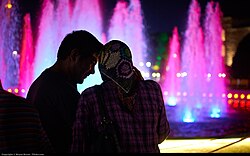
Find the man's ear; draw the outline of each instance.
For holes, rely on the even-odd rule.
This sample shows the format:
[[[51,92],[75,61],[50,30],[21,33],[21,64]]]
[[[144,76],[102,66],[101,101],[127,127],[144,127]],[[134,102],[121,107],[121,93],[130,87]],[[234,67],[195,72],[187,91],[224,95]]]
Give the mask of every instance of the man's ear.
[[[79,55],[79,50],[75,48],[76,49],[72,49],[70,55],[70,59],[74,61],[78,59],[77,58],[81,55]]]

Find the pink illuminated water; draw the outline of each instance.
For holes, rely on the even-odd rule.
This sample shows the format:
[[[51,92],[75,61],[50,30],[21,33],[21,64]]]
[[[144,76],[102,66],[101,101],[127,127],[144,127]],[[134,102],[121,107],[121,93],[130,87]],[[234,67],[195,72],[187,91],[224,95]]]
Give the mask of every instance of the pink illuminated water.
[[[118,39],[125,40],[129,34],[126,34],[126,26],[129,14],[128,9],[128,3],[125,1],[118,1],[114,9],[113,16],[111,17],[109,30],[108,31],[108,40],[114,39]]]
[[[24,17],[23,33],[23,37],[22,42],[20,55],[19,70],[20,71],[21,71],[19,75],[20,75],[19,80],[19,88],[21,89],[25,89],[29,88],[34,79],[33,77],[34,69],[33,71],[34,55],[34,50],[32,33],[30,17],[30,14],[26,14]],[[26,91],[25,93],[27,93]],[[25,94],[24,96],[26,96]]]
[[[223,41],[222,40],[222,35],[218,35],[223,33],[222,32],[222,22],[221,24],[222,13],[220,9],[219,2],[215,3],[212,1],[207,4],[206,11],[205,21],[204,25],[205,39],[205,49],[206,59],[208,78],[207,76],[208,88],[208,92],[212,94],[210,94],[211,103],[209,107],[212,111],[212,115],[218,114],[216,113],[219,112],[223,112],[225,111],[225,107],[226,99],[222,97],[226,96],[225,95],[225,76],[224,60],[222,52]]]
[[[165,99],[163,100],[166,101],[169,105],[174,106],[175,106],[179,100],[178,98],[180,93],[180,71],[181,67],[180,57],[180,40],[179,36],[178,29],[177,27],[174,27],[173,31],[172,36],[169,40],[169,56],[168,58],[166,67],[163,74],[165,78],[165,79],[162,86],[162,90],[164,91],[164,95],[167,95]]]
[[[147,56],[146,50],[147,48],[145,40],[143,20],[142,12],[141,7],[140,0],[131,0],[129,4],[125,1],[118,1],[114,9],[113,14],[110,21],[110,26],[108,32],[108,40],[114,39],[118,39],[124,41],[130,48],[133,54],[132,53],[132,58],[135,66],[142,71],[143,76],[145,74],[143,73],[148,73],[148,69],[145,64],[146,64],[145,59]]]
[[[199,4],[196,0],[192,0],[190,5],[187,24],[187,28],[185,32],[183,49],[182,52],[182,67],[181,71],[182,75],[182,80],[181,84],[182,88],[182,93],[185,93],[186,98],[183,98],[182,105],[182,110],[181,114],[183,115],[183,121],[191,122],[197,120],[200,110],[204,107],[203,103],[203,99],[202,95],[206,92],[206,86],[205,82],[206,74],[205,68],[206,69],[205,63],[204,37],[202,28],[200,23],[201,11]]]
[[[226,102],[225,95],[225,77],[223,65],[222,47],[223,43],[221,38],[222,34],[221,15],[220,9],[218,4],[214,5],[214,2],[207,3],[205,18],[203,25],[201,23],[201,9],[197,0],[192,0],[189,8],[187,26],[182,43],[181,56],[181,71],[179,75],[180,77],[180,94],[175,96],[169,91],[170,95],[165,96],[167,104],[171,106],[176,106],[176,111],[175,118],[180,121],[189,122],[201,121],[207,118],[218,118],[224,115]],[[171,78],[171,62],[168,62],[169,71],[166,75],[166,81]],[[175,79],[174,89],[171,90],[177,92],[176,91],[179,86],[177,79]],[[165,82],[165,86],[169,85],[170,88],[172,86],[171,82]],[[174,46],[178,49],[179,45],[170,44],[170,46]],[[169,99],[173,100],[174,99],[176,103],[170,103],[174,101],[168,101]],[[171,89],[166,87],[166,91]],[[172,54],[170,54],[169,59],[170,60]],[[172,75],[176,74],[172,71]]]

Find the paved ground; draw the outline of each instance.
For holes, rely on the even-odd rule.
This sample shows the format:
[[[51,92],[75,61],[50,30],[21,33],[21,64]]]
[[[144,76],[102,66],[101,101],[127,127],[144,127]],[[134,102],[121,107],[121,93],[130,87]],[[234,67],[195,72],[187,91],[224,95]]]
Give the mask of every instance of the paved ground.
[[[222,118],[216,119],[208,119],[202,122],[186,123],[183,122],[169,121],[170,123],[171,132],[169,136],[169,138],[215,138],[236,137],[240,137],[250,135],[250,112],[231,111],[231,112],[227,114],[227,116]]]
[[[168,114],[171,130],[169,137],[163,143],[159,145],[161,153],[250,153],[250,112],[242,111],[236,111],[234,110],[228,111],[226,116],[222,118],[216,119],[207,119],[201,122],[188,123],[172,121],[172,116],[176,113],[168,108]]]
[[[213,138],[201,139],[168,139],[166,140],[161,144],[159,146],[161,153],[250,153],[250,137],[246,137],[248,138],[223,138],[217,139]]]

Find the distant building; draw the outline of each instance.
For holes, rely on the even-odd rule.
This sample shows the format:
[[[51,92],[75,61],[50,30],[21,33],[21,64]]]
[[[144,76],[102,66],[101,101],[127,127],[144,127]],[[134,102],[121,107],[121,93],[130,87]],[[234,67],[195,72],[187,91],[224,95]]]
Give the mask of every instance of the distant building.
[[[223,35],[225,49],[224,53],[225,57],[225,64],[230,67],[232,67],[231,66],[233,62],[233,58],[236,52],[239,42],[249,33],[250,33],[250,18],[240,18],[224,17],[223,19],[224,37]]]

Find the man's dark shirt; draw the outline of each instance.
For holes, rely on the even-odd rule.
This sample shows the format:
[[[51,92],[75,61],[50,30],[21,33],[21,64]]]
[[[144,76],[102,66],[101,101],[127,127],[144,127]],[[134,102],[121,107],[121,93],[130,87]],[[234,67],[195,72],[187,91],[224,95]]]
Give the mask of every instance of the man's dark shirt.
[[[80,94],[77,89],[77,85],[72,85],[61,75],[52,71],[49,68],[42,72],[42,73],[32,84],[29,90],[27,95],[27,99],[37,108],[40,115],[41,121],[44,128],[56,152],[62,153],[68,152],[71,144],[72,138],[72,126],[75,119],[76,109],[77,104]]]

